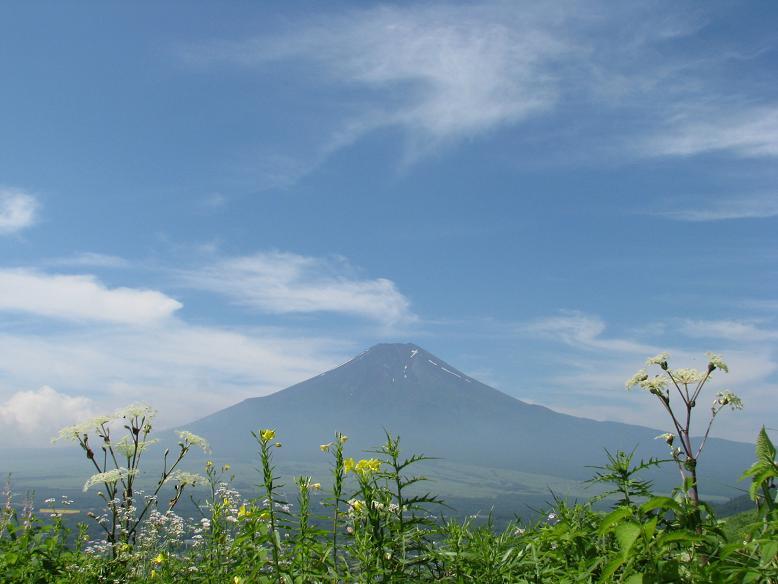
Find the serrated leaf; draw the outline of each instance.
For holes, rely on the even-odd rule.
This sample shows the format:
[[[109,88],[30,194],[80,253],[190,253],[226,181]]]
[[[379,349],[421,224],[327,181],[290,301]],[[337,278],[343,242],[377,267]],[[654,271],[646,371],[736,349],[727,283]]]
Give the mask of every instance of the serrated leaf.
[[[755,451],[757,460],[768,465],[775,465],[776,450],[769,437],[766,432],[764,425],[760,431],[756,441]]]

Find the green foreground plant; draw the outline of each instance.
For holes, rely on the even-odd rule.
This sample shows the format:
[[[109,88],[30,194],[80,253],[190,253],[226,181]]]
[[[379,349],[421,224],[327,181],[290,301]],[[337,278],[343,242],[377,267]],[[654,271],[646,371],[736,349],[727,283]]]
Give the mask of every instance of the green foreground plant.
[[[73,535],[57,515],[47,521],[35,517],[29,499],[18,504],[9,485],[0,515],[0,579],[3,583],[54,582],[62,583],[123,582],[249,583],[384,582],[527,583],[567,582],[684,583],[778,582],[778,515],[775,484],[778,474],[773,443],[763,427],[756,441],[756,462],[743,474],[758,511],[733,532],[705,504],[688,495],[689,482],[677,497],[658,496],[640,473],[665,461],[634,461],[634,452],[607,453],[607,462],[596,470],[594,481],[606,489],[590,502],[572,504],[557,498],[531,523],[512,522],[498,531],[491,518],[457,521],[439,516],[442,501],[422,488],[425,478],[414,471],[428,457],[402,454],[399,437],[390,435],[363,459],[346,454],[347,436],[339,433],[319,449],[333,460],[329,482],[323,486],[308,475],[294,478],[292,493],[286,493],[276,472],[275,457],[284,451],[274,429],[259,429],[253,434],[259,448],[260,474],[257,496],[246,498],[232,487],[228,465],[205,464],[205,476],[176,474],[177,467],[192,445],[208,448],[203,438],[182,432],[175,460],[167,463],[149,496],[141,496],[139,462],[149,440],[151,410],[136,407],[110,419],[69,428],[62,435],[75,438],[99,472],[87,482],[103,485],[106,515],[96,518],[105,539],[91,539],[84,524]],[[175,513],[185,487],[192,490],[200,517],[185,519]],[[115,442],[111,424],[122,423],[130,438]],[[612,501],[611,510],[602,513],[592,505]],[[97,456],[92,448],[94,436],[102,440]],[[171,493],[166,504],[158,502],[164,492]],[[684,466],[685,455],[672,460]],[[689,392],[689,400],[698,393],[699,386]],[[116,467],[124,471],[106,477]]]

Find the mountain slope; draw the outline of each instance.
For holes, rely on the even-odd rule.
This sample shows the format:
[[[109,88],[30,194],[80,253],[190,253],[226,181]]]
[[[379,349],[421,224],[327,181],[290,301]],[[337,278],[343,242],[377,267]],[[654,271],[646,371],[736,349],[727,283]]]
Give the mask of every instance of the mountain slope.
[[[321,460],[318,444],[331,440],[336,430],[348,434],[352,453],[382,443],[384,428],[401,436],[404,448],[457,462],[578,479],[590,478],[592,471],[585,466],[603,464],[603,448],[629,450],[639,444],[638,456],[668,456],[665,444],[654,440],[658,430],[613,422],[600,422],[558,413],[547,408],[523,402],[475,380],[414,344],[382,344],[374,347],[337,368],[273,394],[247,400],[187,425],[187,429],[209,438],[216,452],[228,458],[247,460],[256,452],[248,432],[261,427],[274,427],[284,445],[283,459],[296,461]],[[750,445],[722,440],[711,439],[703,459],[701,480],[708,491],[732,492],[722,485],[734,485],[754,452]]]

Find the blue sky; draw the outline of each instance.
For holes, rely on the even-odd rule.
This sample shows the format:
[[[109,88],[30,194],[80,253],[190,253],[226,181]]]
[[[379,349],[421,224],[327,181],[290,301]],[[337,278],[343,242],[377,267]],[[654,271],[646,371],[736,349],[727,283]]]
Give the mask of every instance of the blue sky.
[[[743,396],[746,409],[719,422],[717,435],[750,440],[761,424],[778,425],[778,277],[778,84],[777,7],[774,2],[610,3],[582,1],[557,3],[223,3],[5,3],[0,9],[0,426],[5,444],[45,443],[52,426],[141,399],[158,407],[163,425],[185,422],[245,398],[271,392],[330,368],[378,341],[414,341],[468,373],[517,397],[588,417],[667,426],[649,396],[624,392],[623,383],[652,354],[668,349],[679,366],[705,367],[704,351],[720,353],[730,362],[731,374],[716,379],[710,390],[729,388]]]

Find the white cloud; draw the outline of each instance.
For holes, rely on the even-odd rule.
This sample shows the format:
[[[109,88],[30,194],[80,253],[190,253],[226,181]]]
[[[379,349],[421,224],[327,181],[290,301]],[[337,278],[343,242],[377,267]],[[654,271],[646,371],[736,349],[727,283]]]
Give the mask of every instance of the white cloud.
[[[22,312],[52,318],[79,321],[97,321],[136,325],[146,325],[166,319],[182,306],[179,302],[158,291],[119,287],[109,289],[93,276],[83,275],[53,275],[27,270],[0,269],[0,311]]]
[[[577,311],[565,311],[558,316],[543,318],[519,327],[521,332],[533,334],[560,341],[577,348],[591,350],[603,350],[627,353],[649,354],[658,350],[656,347],[624,339],[603,337],[606,327],[604,322],[599,317],[585,314]]]
[[[733,320],[684,320],[681,324],[681,331],[689,337],[722,339],[744,343],[758,343],[771,340],[778,340],[778,331],[760,328],[755,323]]]
[[[685,208],[655,213],[673,220],[697,222],[720,221],[724,220],[769,218],[778,216],[778,193],[774,194],[764,194],[740,196],[732,196],[725,199],[702,201],[694,208]]]
[[[18,391],[4,401],[0,401],[0,441],[3,446],[43,446],[48,444],[59,428],[87,418],[96,414],[94,402],[89,398],[82,396],[72,396],[58,392],[46,385],[37,390]]]
[[[271,329],[232,330],[224,328],[193,326],[174,319],[164,327],[144,328],[91,326],[88,330],[68,330],[36,334],[0,333],[0,401],[18,388],[49,384],[64,392],[77,393],[91,399],[95,409],[109,412],[133,402],[148,402],[159,411],[159,427],[189,422],[246,398],[264,395],[314,376],[341,363],[358,348],[335,339],[299,335],[294,338],[282,331]]]
[[[203,197],[199,201],[199,206],[204,209],[211,210],[223,207],[227,204],[228,198],[224,195],[220,193],[216,192],[212,192]]]
[[[281,252],[269,252],[225,260],[215,264],[183,273],[184,282],[190,286],[223,294],[239,304],[274,314],[329,312],[359,316],[390,325],[414,320],[408,299],[400,293],[393,281],[383,278],[367,280],[355,277],[348,263]]]
[[[197,326],[172,316],[181,304],[160,292],[130,288],[109,288],[92,276],[53,275],[32,270],[0,269],[0,311],[24,312],[37,318],[35,326],[0,330],[0,402],[3,406],[0,426],[25,428],[24,441],[43,427],[48,438],[51,430],[39,413],[46,402],[59,403],[65,415],[80,408],[108,412],[132,402],[145,401],[159,410],[159,427],[189,422],[246,398],[264,395],[314,376],[341,363],[362,347],[335,338],[309,335],[284,328],[265,328]],[[411,318],[406,301],[387,280],[364,280],[353,276],[345,260],[321,260],[277,253],[225,261],[204,272],[185,273],[186,278],[200,277],[202,286],[213,286],[219,277],[235,279],[235,287],[218,291],[266,311],[289,313],[325,310],[374,318],[386,324],[391,319]],[[58,391],[19,392],[19,388],[54,386]],[[69,320],[69,327],[49,326],[48,317]],[[241,286],[248,286],[248,297],[239,296]],[[55,427],[68,421],[54,416]],[[31,408],[27,417],[22,415],[27,404]]]
[[[604,420],[614,420],[660,428],[667,428],[666,414],[658,403],[652,405],[650,396],[639,391],[625,392],[623,383],[638,369],[644,366],[645,359],[663,350],[670,352],[670,367],[694,367],[703,370],[707,364],[706,350],[721,354],[730,367],[730,373],[716,372],[702,399],[711,401],[717,391],[729,388],[742,397],[746,405],[745,410],[718,422],[714,433],[719,436],[743,440],[752,440],[758,427],[778,415],[775,400],[769,399],[778,367],[775,350],[773,333],[748,322],[730,321],[685,321],[667,323],[667,327],[656,327],[656,333],[644,328],[644,334],[659,341],[655,343],[645,343],[629,338],[605,337],[606,325],[599,317],[579,312],[571,312],[535,321],[520,328],[520,332],[559,342],[563,347],[554,353],[553,364],[533,382],[544,389],[542,394],[535,394],[535,400],[558,411]],[[697,408],[694,426],[699,433],[704,430],[708,408]],[[669,344],[660,340],[672,334]],[[688,338],[680,342],[677,332]]]
[[[515,10],[498,3],[484,6],[446,6],[384,7],[349,12],[340,16],[304,23],[285,35],[274,38],[258,38],[237,42],[223,42],[184,49],[183,54],[188,61],[199,64],[220,61],[255,67],[275,61],[294,61],[316,65],[318,77],[323,74],[336,83],[366,90],[379,99],[367,99],[369,105],[347,114],[347,120],[334,132],[326,149],[333,150],[352,143],[364,134],[383,127],[398,127],[406,131],[417,154],[446,142],[469,137],[540,114],[554,107],[559,95],[559,78],[548,71],[562,54],[575,54],[575,49],[564,29],[566,18],[563,10],[551,9],[540,10],[527,6]]]
[[[581,135],[587,119],[615,115],[629,136],[617,132],[606,142],[619,145],[607,152],[643,156],[688,154],[711,149],[735,149],[745,155],[772,153],[776,144],[757,131],[756,114],[725,126],[715,118],[697,122],[672,120],[661,132],[644,141],[647,132],[666,121],[665,111],[696,111],[720,73],[720,63],[743,57],[725,52],[715,57],[683,51],[669,52],[667,45],[693,36],[706,26],[709,16],[685,7],[606,3],[595,0],[554,3],[514,3],[499,1],[477,3],[423,3],[355,9],[295,20],[294,26],[278,33],[235,41],[218,41],[179,48],[179,57],[192,66],[225,63],[258,69],[280,62],[305,75],[307,82],[325,87],[325,96],[335,87],[348,91],[348,99],[327,103],[327,118],[316,129],[327,136],[299,161],[299,150],[311,144],[298,144],[292,159],[263,160],[262,182],[275,187],[296,180],[322,162],[331,153],[378,129],[399,128],[407,138],[406,161],[412,161],[439,149],[499,129],[515,126],[560,111],[566,118],[552,130],[542,127],[543,135],[553,134],[554,153],[564,147],[565,159],[582,156]],[[602,128],[591,128],[598,141],[587,143],[602,156]],[[559,144],[568,131],[574,144]],[[524,129],[530,136],[534,129],[525,123]],[[573,122],[566,114],[579,114]]]
[[[778,157],[778,106],[751,106],[743,104],[736,107],[726,107],[710,108],[695,103],[695,106],[672,117],[660,133],[648,139],[645,144],[646,152],[655,155],[672,155],[689,156],[708,152],[727,151],[743,157]]]
[[[118,256],[92,252],[83,252],[72,256],[59,258],[47,262],[54,265],[80,267],[105,268],[125,268],[129,266],[130,262]]]
[[[7,188],[0,188],[0,235],[6,235],[14,233],[31,226],[35,223],[38,209],[38,203],[35,197],[20,190]]]

